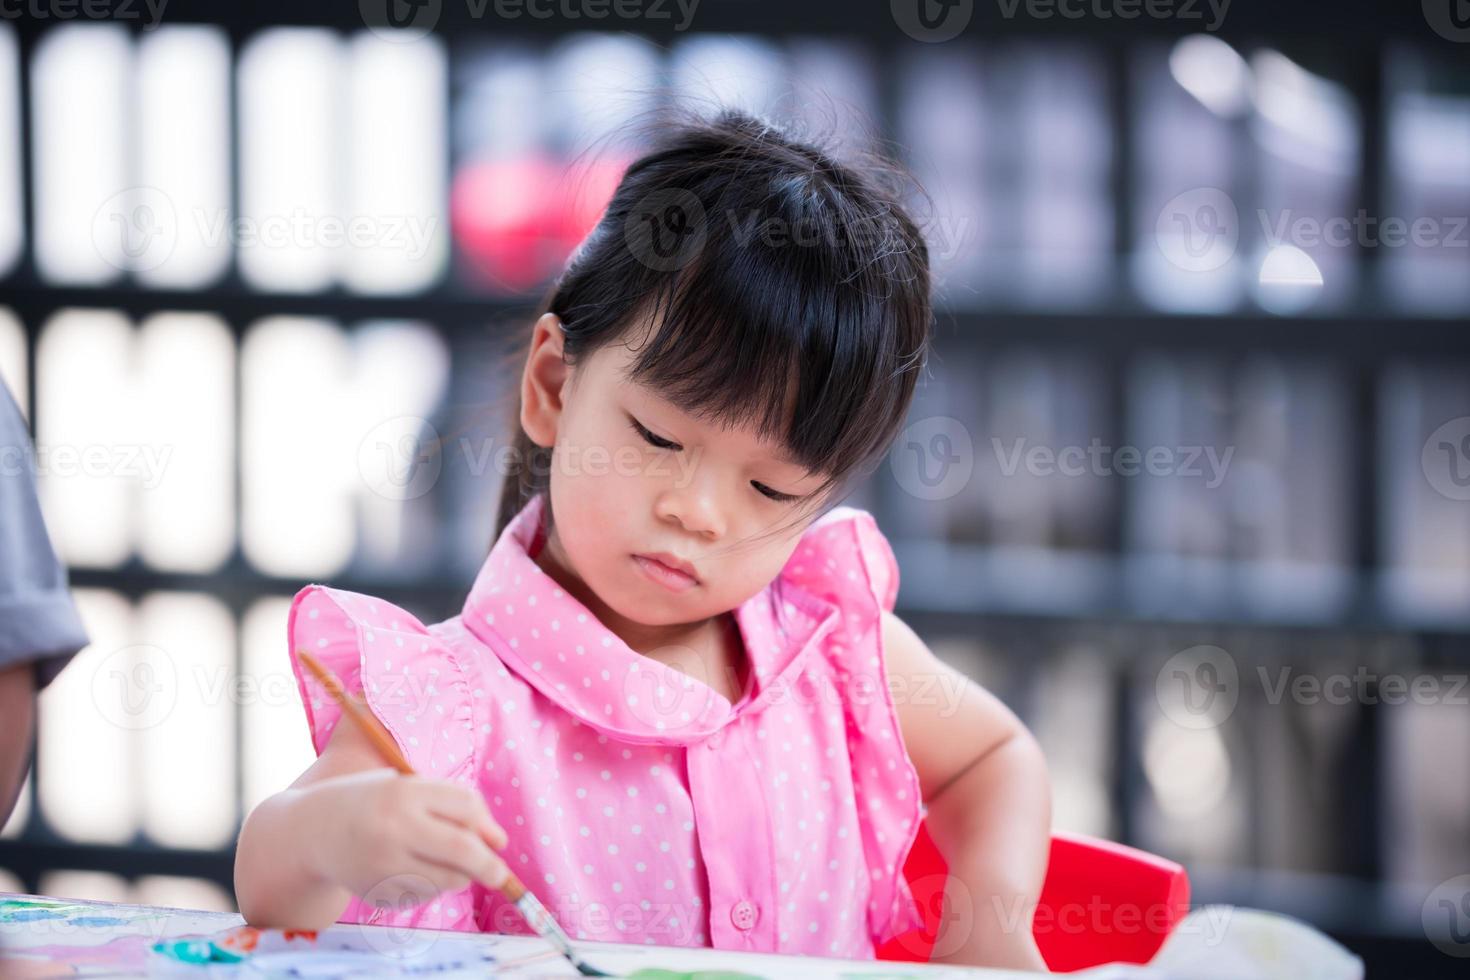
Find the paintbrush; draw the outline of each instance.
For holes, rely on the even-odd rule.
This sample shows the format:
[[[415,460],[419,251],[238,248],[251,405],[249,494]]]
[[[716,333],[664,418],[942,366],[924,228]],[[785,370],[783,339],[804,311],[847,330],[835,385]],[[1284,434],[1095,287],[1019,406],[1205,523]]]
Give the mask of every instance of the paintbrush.
[[[299,650],[297,655],[341,707],[344,714],[357,724],[382,757],[402,774],[415,775],[415,771],[400,750],[396,742],[373,713],[358,699],[346,691],[339,678],[306,650]],[[498,889],[517,909],[537,934],[548,941],[575,966],[581,975],[597,977],[614,976],[585,963],[573,948],[570,938],[539,900],[514,873],[508,870],[506,879]]]

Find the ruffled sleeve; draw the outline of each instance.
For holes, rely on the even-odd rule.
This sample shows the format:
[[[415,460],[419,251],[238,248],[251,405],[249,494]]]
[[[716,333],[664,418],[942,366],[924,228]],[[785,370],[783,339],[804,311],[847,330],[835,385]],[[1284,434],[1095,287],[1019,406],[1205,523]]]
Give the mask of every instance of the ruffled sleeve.
[[[902,869],[924,816],[918,775],[906,751],[886,675],[882,637],[881,613],[894,610],[899,586],[899,570],[893,551],[869,511],[844,505],[830,511],[809,527],[782,573],[804,589],[838,603],[843,615],[842,641],[828,645],[838,679],[849,696],[844,699],[848,747],[865,855],[871,879],[868,921],[875,945],[923,924],[922,916]]]
[[[345,689],[363,698],[394,739],[407,760],[420,775],[475,785],[476,684],[452,649],[410,613],[382,599],[348,591],[310,584],[295,595],[289,612],[287,629],[291,664],[300,691],[314,749],[321,754],[343,712],[299,659],[298,651],[308,650],[341,679]],[[354,897],[339,921],[449,929],[474,930],[473,885],[459,892],[443,894],[419,906],[402,906],[389,894]]]

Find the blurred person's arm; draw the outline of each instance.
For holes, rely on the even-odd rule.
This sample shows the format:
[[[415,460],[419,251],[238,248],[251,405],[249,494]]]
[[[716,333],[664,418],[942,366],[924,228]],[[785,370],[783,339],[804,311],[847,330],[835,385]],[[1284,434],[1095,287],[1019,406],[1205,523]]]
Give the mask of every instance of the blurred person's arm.
[[[57,676],[70,657],[89,642],[68,590],[65,571],[57,559],[45,529],[35,491],[35,475],[28,429],[7,388],[0,382],[0,717],[6,720],[0,727],[0,825],[8,818],[25,775],[33,736],[36,693]]]
[[[4,823],[14,806],[27,771],[34,724],[35,680],[32,664],[24,663],[0,670],[0,717],[5,719],[4,731],[0,736],[0,826]]]
[[[1033,938],[1032,923],[1048,862],[1051,833],[1051,793],[1047,765],[1038,744],[1018,718],[993,695],[936,657],[914,632],[892,613],[883,613],[883,641],[889,678],[899,678],[907,692],[938,691],[938,696],[894,697],[902,736],[917,773],[927,810],[926,827],[948,866],[944,913],[934,949],[933,962],[1040,971],[1047,969]]]

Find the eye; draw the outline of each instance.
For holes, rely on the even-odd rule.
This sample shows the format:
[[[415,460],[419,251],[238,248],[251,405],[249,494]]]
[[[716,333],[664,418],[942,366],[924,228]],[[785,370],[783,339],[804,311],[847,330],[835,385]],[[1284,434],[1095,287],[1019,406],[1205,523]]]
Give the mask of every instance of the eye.
[[[761,493],[765,496],[775,501],[785,503],[794,501],[800,498],[796,495],[783,493],[775,490],[753,480],[752,485]]]
[[[681,448],[678,444],[669,441],[655,435],[644,427],[633,417],[629,416],[629,420],[632,426],[645,441],[656,448],[670,450],[677,450]]]

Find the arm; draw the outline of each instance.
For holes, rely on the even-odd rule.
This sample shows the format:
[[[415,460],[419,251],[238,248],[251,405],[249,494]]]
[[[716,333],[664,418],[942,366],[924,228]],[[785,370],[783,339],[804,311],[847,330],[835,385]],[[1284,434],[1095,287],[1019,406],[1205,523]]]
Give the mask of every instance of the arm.
[[[1047,865],[1050,842],[1051,794],[1045,761],[1037,743],[1015,715],[994,696],[939,659],[898,616],[883,613],[883,638],[888,675],[902,685],[894,700],[905,744],[920,780],[930,834],[949,866],[943,921],[936,942],[934,961],[1046,971],[1032,934],[1032,920]]]
[[[507,840],[477,791],[454,783],[403,775],[388,767],[359,727],[345,720],[337,725],[318,759],[291,786],[260,803],[247,817],[240,832],[235,865],[235,888],[240,911],[250,925],[320,930],[341,918],[353,895],[371,895],[395,904],[406,899],[418,904],[441,892],[462,890],[474,879],[496,888],[504,879],[507,867],[490,848],[503,848]]]
[[[28,766],[34,725],[35,705],[35,681],[33,664],[27,662],[0,669],[0,716],[7,720],[0,738],[0,827],[5,824],[18,797]]]

